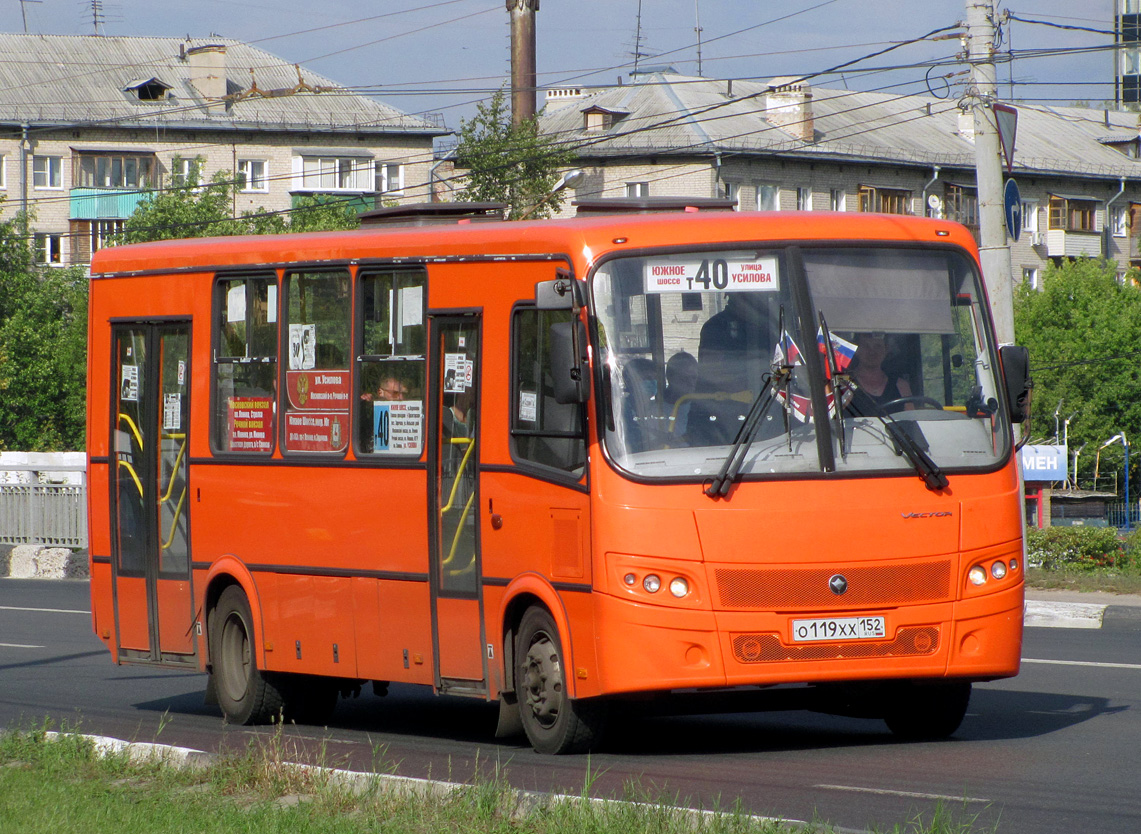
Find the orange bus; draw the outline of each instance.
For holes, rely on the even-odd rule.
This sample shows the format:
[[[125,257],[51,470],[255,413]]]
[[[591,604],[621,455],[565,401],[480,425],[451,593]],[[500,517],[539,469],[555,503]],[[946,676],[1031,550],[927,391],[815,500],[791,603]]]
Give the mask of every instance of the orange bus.
[[[867,214],[595,211],[570,220],[364,227],[353,232],[170,241],[103,249],[93,257],[90,301],[88,463],[93,626],[116,662],[178,666],[209,672],[207,691],[230,722],[324,721],[340,696],[398,681],[499,702],[501,734],[522,731],[540,752],[582,751],[597,742],[616,703],[774,688],[788,704],[882,718],[903,737],[941,737],[959,728],[973,683],[1012,676],[1019,670],[1023,604],[1023,519],[1012,427],[1028,411],[1025,350],[996,346],[973,239],[962,226],[939,220]]]

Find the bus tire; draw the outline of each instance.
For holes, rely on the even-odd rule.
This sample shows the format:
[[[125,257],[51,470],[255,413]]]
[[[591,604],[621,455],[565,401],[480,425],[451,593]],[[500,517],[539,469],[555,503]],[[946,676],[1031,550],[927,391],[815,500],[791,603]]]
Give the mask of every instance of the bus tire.
[[[246,596],[239,586],[231,585],[222,592],[211,619],[210,652],[218,702],[228,723],[242,725],[270,722],[279,715],[284,705],[281,691],[257,667],[252,614]]]
[[[894,735],[910,741],[943,739],[953,734],[961,725],[968,707],[971,691],[971,682],[954,681],[925,684],[903,683],[894,693],[885,722]]]
[[[515,653],[515,683],[518,707],[523,728],[533,748],[543,754],[584,753],[598,742],[605,727],[607,706],[604,702],[570,699],[567,694],[565,658],[557,628],[550,614],[544,608],[532,607],[525,612],[519,627]]]

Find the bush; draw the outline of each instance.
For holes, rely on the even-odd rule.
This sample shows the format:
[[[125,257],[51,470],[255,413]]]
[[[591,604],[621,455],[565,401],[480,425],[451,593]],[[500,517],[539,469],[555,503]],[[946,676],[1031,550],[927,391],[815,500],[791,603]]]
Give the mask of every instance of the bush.
[[[1094,570],[1102,568],[1126,568],[1138,564],[1138,556],[1141,551],[1141,534],[1134,532],[1128,540],[1128,545],[1118,537],[1116,529],[1111,527],[1060,526],[1043,529],[1027,528],[1027,561],[1029,567],[1050,570],[1072,569],[1083,570]]]

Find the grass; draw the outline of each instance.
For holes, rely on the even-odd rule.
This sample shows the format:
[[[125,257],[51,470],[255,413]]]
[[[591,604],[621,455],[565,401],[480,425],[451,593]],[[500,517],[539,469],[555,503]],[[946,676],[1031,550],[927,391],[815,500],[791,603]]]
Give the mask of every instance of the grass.
[[[32,834],[195,834],[214,831],[238,831],[262,834],[410,834],[621,834],[825,834],[833,829],[825,823],[789,826],[749,816],[738,806],[696,814],[679,807],[669,798],[653,798],[631,785],[622,801],[586,800],[590,778],[581,801],[562,801],[522,794],[510,787],[501,768],[494,767],[471,785],[430,787],[410,780],[350,779],[332,768],[293,763],[298,752],[280,732],[267,741],[253,742],[240,754],[218,757],[202,767],[178,767],[156,760],[140,760],[124,752],[100,754],[91,740],[73,733],[48,734],[45,728],[0,734],[0,818],[3,830]],[[873,830],[895,834],[979,834],[975,817],[940,804],[928,817],[918,814],[903,824]]]
[[[1119,594],[1141,594],[1141,570],[1135,569],[1101,570],[1059,569],[1028,568],[1025,579],[1028,588],[1069,590],[1084,592],[1105,592]]]

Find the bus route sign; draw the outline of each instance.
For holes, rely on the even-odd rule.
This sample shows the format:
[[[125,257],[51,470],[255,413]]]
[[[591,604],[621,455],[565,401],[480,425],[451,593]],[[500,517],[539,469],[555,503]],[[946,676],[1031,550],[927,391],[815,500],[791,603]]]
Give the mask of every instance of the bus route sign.
[[[776,257],[762,257],[746,260],[735,258],[711,258],[696,259],[652,258],[646,260],[644,270],[645,292],[651,293],[686,292],[774,292],[780,289]]]

